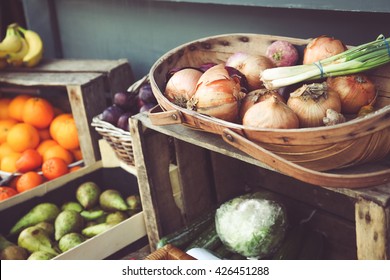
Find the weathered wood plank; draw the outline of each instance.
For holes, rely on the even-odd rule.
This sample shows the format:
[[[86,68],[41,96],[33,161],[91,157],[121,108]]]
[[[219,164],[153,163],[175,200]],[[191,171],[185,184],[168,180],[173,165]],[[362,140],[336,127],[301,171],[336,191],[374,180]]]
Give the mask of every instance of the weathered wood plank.
[[[356,209],[355,213],[356,219],[357,254],[359,259],[389,259],[388,248],[390,240],[388,224],[389,222],[388,212],[382,207],[374,202],[361,199],[356,202]]]

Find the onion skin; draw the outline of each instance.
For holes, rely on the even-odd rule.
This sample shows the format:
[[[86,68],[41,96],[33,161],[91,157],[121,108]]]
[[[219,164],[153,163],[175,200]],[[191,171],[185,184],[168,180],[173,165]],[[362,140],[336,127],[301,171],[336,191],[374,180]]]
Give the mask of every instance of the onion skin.
[[[241,88],[239,80],[229,76],[224,64],[217,64],[206,71],[200,78],[197,85],[196,91],[192,98],[187,103],[187,109],[194,110],[200,113],[215,117],[226,121],[237,122],[238,120],[239,100],[243,98],[244,94],[241,92]]]
[[[240,52],[236,52],[228,58],[226,62],[226,66],[234,67],[235,68],[245,75],[248,83],[248,91],[250,91],[261,88],[263,87],[263,83],[261,80],[261,75],[262,71],[266,69],[276,67],[273,63],[269,58],[264,55],[254,55],[246,53]]]
[[[327,109],[331,109],[338,113],[341,113],[341,102],[338,93],[329,88],[325,82],[323,83],[315,83],[308,85],[303,85],[291,94],[286,104],[295,112],[299,119],[300,128],[324,126],[323,119],[326,116]]]
[[[247,110],[243,118],[243,123],[244,127],[251,128],[260,128],[283,129],[291,129],[299,127],[299,120],[295,113],[283,102],[282,102],[275,96],[271,97],[261,102],[257,103]],[[253,132],[249,129],[244,128],[245,134],[250,140],[256,140],[256,132]]]
[[[341,41],[332,37],[327,36],[323,35],[311,40],[304,50],[303,60],[303,64],[310,64],[318,61],[332,56],[343,52],[347,49],[346,45]]]
[[[245,114],[250,107],[259,102],[261,102],[273,96],[274,96],[280,101],[284,103],[286,103],[285,99],[281,96],[277,90],[259,89],[252,91],[245,95],[245,96],[241,101],[240,109],[240,113],[239,113],[241,120]]]
[[[357,74],[355,75],[350,75],[334,77],[328,77],[327,82],[328,86],[338,93],[340,97],[341,101],[341,112],[347,114],[358,114],[359,110],[363,107],[367,105],[374,105],[372,104],[375,100],[376,94],[376,89],[375,85],[366,75],[362,74]]]
[[[191,97],[195,94],[196,88],[197,83],[203,73],[199,70],[191,68],[185,68],[175,72],[169,80],[168,80],[165,91],[165,95],[169,101],[181,107],[186,107],[186,104]]]
[[[266,56],[273,62],[276,67],[291,66],[296,65],[299,58],[299,55],[297,50],[294,45],[289,42],[280,40],[277,40],[272,43],[267,47],[266,52]]]

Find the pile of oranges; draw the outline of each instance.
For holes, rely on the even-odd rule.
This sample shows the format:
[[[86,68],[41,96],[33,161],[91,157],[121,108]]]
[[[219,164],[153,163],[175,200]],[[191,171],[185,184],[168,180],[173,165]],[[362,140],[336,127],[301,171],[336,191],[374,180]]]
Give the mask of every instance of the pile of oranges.
[[[13,179],[8,186],[0,186],[0,201],[12,194],[23,192],[31,189],[41,184],[45,181],[55,179],[80,167],[69,168],[69,164],[82,159],[77,128],[72,114],[63,112],[46,99],[41,97],[26,95],[20,95],[13,97],[0,97],[0,170],[9,173],[17,172],[21,174]],[[10,188],[15,190],[13,191],[7,189],[2,188]]]

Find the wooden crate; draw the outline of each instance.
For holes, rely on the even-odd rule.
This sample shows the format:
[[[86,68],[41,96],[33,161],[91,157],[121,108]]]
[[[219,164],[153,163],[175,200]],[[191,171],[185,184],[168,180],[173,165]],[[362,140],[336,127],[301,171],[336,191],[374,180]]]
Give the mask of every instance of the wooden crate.
[[[190,129],[182,125],[154,126],[146,114],[139,114],[131,119],[131,132],[133,139],[135,164],[146,221],[146,227],[151,248],[153,251],[159,238],[187,224],[202,213],[233,197],[251,190],[266,189],[277,193],[284,199],[291,222],[307,217],[315,210],[315,214],[309,223],[311,227],[325,233],[327,239],[325,257],[329,259],[388,259],[390,255],[390,185],[386,184],[364,189],[326,188],[308,184],[276,172],[261,162],[232,147],[216,135],[201,131]],[[176,164],[179,176],[181,203],[175,202],[169,176],[169,169],[172,163]]]
[[[0,233],[6,236],[9,230],[17,220],[27,213],[31,208],[39,203],[46,202],[52,202],[59,206],[68,201],[75,201],[75,192],[78,186],[84,182],[91,181],[97,183],[102,190],[110,188],[118,190],[125,197],[139,192],[136,177],[125,170],[117,166],[106,167],[101,160],[96,162],[77,171],[63,176],[55,180],[49,181],[31,190],[10,198],[0,203],[0,220],[1,222]],[[147,242],[145,238],[146,233],[144,221],[144,215],[142,211],[104,232],[87,240],[81,244],[55,257],[54,259],[63,260],[97,260],[106,258],[126,248],[131,244],[139,240],[143,245]],[[13,237],[9,239],[16,244],[17,237]]]
[[[111,99],[116,92],[125,91],[134,83],[134,75],[130,64],[127,59],[109,60],[94,60],[90,59],[86,60],[72,59],[43,59],[39,65],[33,68],[23,68],[15,69],[15,71],[20,72],[47,73],[95,73],[102,74],[104,78],[104,87],[107,99]]]
[[[100,159],[100,155],[98,141],[101,137],[90,124],[93,117],[101,113],[108,105],[105,92],[105,78],[103,74],[89,72],[83,73],[61,72],[35,72],[31,70],[33,72],[1,72],[0,79],[0,92],[1,96],[14,96],[18,94],[29,94],[35,96],[41,96],[47,99],[53,104],[66,112],[72,112],[74,117],[79,135],[80,147],[83,155],[84,163],[88,165],[95,162]]]

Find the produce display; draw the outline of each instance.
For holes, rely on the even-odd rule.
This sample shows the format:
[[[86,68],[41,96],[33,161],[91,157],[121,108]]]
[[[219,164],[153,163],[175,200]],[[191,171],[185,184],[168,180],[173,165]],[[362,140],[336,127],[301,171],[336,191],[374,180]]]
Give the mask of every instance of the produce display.
[[[252,128],[290,129],[326,126],[338,124],[358,117],[362,117],[374,110],[377,92],[377,87],[367,73],[359,73],[382,65],[390,61],[388,50],[389,39],[379,36],[377,40],[349,49],[341,40],[326,36],[318,36],[305,46],[303,52],[299,52],[296,46],[286,41],[278,40],[269,44],[264,54],[254,54],[237,51],[228,57],[225,61],[216,63],[209,62],[196,66],[192,65],[172,69],[168,72],[163,93],[167,99],[178,106],[226,121],[240,124]]]
[[[157,105],[157,102],[154,96],[150,84],[147,82],[145,82],[140,85],[140,87],[133,91],[119,92],[115,93],[111,105],[104,110],[101,115],[102,120],[111,124],[125,131],[129,131],[129,125],[128,120],[131,116],[136,114],[140,112],[149,111],[153,107]]]
[[[32,30],[25,29],[20,26],[16,23],[13,23],[8,26],[6,31],[6,35],[0,43],[0,69],[8,67],[33,67],[39,64],[42,59],[43,55],[43,43],[41,38],[38,33]]]
[[[60,254],[67,251],[93,237],[102,233],[135,214],[141,211],[141,204],[139,195],[135,193],[125,197],[117,189],[103,189],[96,183],[92,181],[85,181],[78,186],[74,195],[73,199],[64,202],[60,205],[52,202],[42,202],[37,204],[33,207],[18,220],[13,225],[8,232],[3,232],[0,236],[0,251],[1,259],[51,259]]]
[[[78,133],[72,113],[66,113],[57,108],[45,98],[31,95],[22,94],[16,96],[0,98],[0,169],[3,179],[1,189],[0,201],[17,194],[31,189],[41,184],[45,181],[54,179],[78,169],[80,166],[76,163],[82,161],[82,156],[79,143]]]
[[[312,216],[296,224],[288,223],[288,214],[283,203],[273,194],[266,192],[256,192],[238,196],[223,203],[216,210],[205,213],[186,226],[161,238],[156,245],[157,249],[170,244],[199,259],[207,260],[216,259],[276,259],[280,260],[305,259],[324,259],[324,252],[325,236],[320,232],[311,229],[308,224]]]

